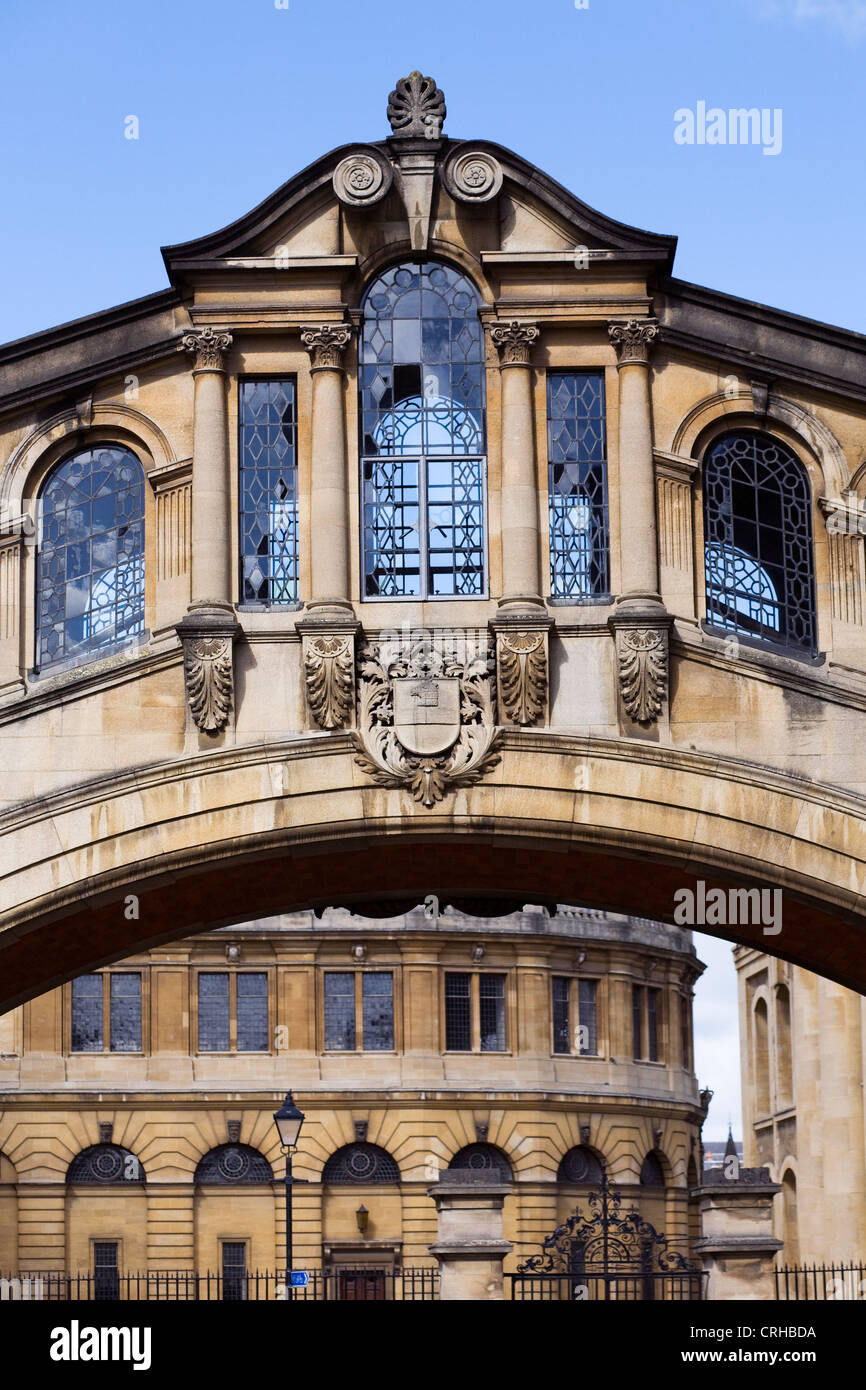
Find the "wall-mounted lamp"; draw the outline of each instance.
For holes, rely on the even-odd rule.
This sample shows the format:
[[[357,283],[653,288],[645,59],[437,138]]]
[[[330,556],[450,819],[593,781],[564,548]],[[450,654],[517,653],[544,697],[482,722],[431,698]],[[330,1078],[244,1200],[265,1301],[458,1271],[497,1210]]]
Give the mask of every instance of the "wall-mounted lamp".
[[[363,1235],[367,1229],[369,1220],[369,1212],[363,1204],[355,1212],[358,1231]]]

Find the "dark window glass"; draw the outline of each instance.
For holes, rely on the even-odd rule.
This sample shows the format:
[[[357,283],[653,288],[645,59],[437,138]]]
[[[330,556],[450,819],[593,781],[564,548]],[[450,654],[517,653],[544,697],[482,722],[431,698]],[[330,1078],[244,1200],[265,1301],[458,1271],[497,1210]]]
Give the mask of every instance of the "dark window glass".
[[[244,380],[239,385],[241,580],[242,601],[274,606],[293,604],[298,600],[298,529],[295,384],[292,379]]]
[[[568,1054],[571,1050],[569,993],[570,989],[570,981],[563,977],[554,977],[552,982],[553,1004],[553,1030],[554,1044],[553,1049],[555,1053]]]
[[[223,1300],[239,1301],[246,1299],[246,1243],[224,1241],[222,1245]]]
[[[266,974],[242,972],[237,974],[237,1051],[267,1051],[269,1046],[268,1029],[268,983]]]
[[[225,973],[203,973],[198,975],[198,1051],[228,1051],[230,1047],[229,1004],[229,975]]]
[[[658,1061],[658,1012],[659,990],[651,988],[647,990],[648,1044],[648,1059],[652,1061]]]
[[[141,1011],[141,974],[136,972],[110,974],[110,1051],[136,1052],[142,1049]]]
[[[478,313],[479,296],[470,280],[455,269],[433,262],[393,265],[371,284],[364,299],[364,326],[360,352],[365,578],[365,597],[453,596],[482,594],[484,587],[483,459],[484,455],[484,341]]]
[[[505,976],[499,975],[481,974],[480,979],[479,997],[480,1007],[480,1039],[482,1051],[504,1051],[506,1046],[505,1027]]]
[[[324,1002],[325,1024],[325,1050],[356,1050],[355,989],[354,974],[350,972],[327,972],[325,976],[325,995]]]
[[[597,981],[581,979],[578,983],[580,1046],[583,1052],[594,1055],[598,1053],[597,1022]]]
[[[665,1187],[664,1170],[660,1158],[653,1152],[649,1152],[643,1162],[640,1175],[640,1184],[646,1186]]]
[[[462,973],[446,973],[445,980],[446,1034],[446,1050],[455,1051],[471,1051],[470,975]]]
[[[37,664],[41,669],[74,656],[119,645],[144,631],[144,474],[139,460],[125,448],[114,446],[82,451],[65,460],[51,473],[40,494],[41,517],[37,564]]]
[[[643,1058],[642,1021],[642,987],[633,985],[632,1008],[633,1032],[633,1054],[635,1059]]]
[[[393,978],[391,972],[371,972],[362,974],[363,1030],[363,1050],[392,1050],[394,1046],[393,999]]]
[[[72,980],[71,1048],[73,1052],[84,1052],[101,1051],[103,1047],[103,977],[98,974],[87,974]]]
[[[705,458],[703,474],[707,619],[713,626],[812,655],[816,652],[815,604],[810,487],[806,473],[796,456],[779,440],[755,431],[742,431],[725,436],[712,445]]]
[[[551,593],[553,597],[584,598],[609,593],[609,566],[605,383],[602,373],[552,373],[548,375],[548,432]]]
[[[94,1300],[99,1301],[110,1301],[117,1300],[119,1296],[118,1255],[118,1243],[113,1241],[95,1241],[93,1246],[94,1254]]]

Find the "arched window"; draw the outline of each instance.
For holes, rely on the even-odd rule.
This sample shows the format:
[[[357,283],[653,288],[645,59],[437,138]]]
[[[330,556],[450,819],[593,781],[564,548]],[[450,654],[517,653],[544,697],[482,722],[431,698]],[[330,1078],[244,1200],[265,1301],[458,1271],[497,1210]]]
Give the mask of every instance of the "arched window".
[[[789,1106],[793,1100],[792,1036],[791,1021],[791,1002],[788,987],[780,984],[776,990],[776,1049],[778,1101],[780,1107]]]
[[[245,1144],[228,1143],[213,1148],[201,1158],[195,1170],[194,1181],[198,1183],[243,1184],[265,1184],[273,1181],[273,1174],[269,1161],[257,1150]]]
[[[558,1181],[577,1185],[591,1185],[600,1184],[602,1180],[602,1167],[596,1155],[587,1146],[577,1146],[570,1149],[561,1160],[557,1175]]]
[[[805,470],[792,451],[774,437],[755,431],[743,430],[723,436],[712,444],[705,457],[703,476],[707,621],[713,626],[799,653],[816,654],[816,633],[810,488]]]
[[[99,1143],[83,1150],[70,1162],[66,1177],[67,1183],[94,1185],[128,1182],[142,1182],[146,1180],[144,1168],[139,1159],[127,1149],[111,1143]]]
[[[449,1164],[451,1170],[470,1170],[487,1172],[493,1180],[497,1178],[503,1181],[510,1181],[512,1177],[511,1165],[506,1155],[496,1146],[485,1143],[475,1143],[464,1147],[453,1156]]]
[[[761,998],[755,1003],[753,1015],[753,1059],[755,1104],[757,1117],[764,1117],[770,1113],[769,1054],[769,1041],[768,1014],[766,1002]]]
[[[74,657],[119,646],[144,631],[144,474],[139,460],[126,447],[111,445],[80,451],[60,463],[50,474],[39,496],[41,519],[37,560],[37,667],[44,668]]]
[[[484,499],[485,426],[484,405],[484,348],[477,290],[466,276],[446,265],[429,261],[392,266],[370,285],[363,301],[364,325],[360,356],[364,555],[364,597],[458,597],[483,595],[485,588]]]
[[[359,1142],[344,1146],[338,1150],[327,1160],[322,1173],[322,1182],[336,1184],[380,1184],[397,1183],[400,1179],[399,1169],[394,1159],[381,1147],[373,1143]]]
[[[796,1176],[789,1167],[784,1173],[781,1180],[784,1227],[784,1246],[783,1257],[786,1264],[796,1264],[799,1259],[799,1244]]]
[[[646,1155],[641,1168],[640,1181],[641,1186],[665,1187],[665,1179],[663,1166],[660,1157],[653,1150]]]

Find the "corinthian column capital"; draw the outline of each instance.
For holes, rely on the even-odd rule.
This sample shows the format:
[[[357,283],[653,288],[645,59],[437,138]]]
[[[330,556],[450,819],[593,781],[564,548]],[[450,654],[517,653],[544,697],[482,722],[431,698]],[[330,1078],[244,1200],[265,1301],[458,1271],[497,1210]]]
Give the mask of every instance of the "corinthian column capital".
[[[199,330],[190,330],[184,334],[178,346],[178,351],[186,351],[195,355],[194,370],[202,370],[223,371],[225,366],[225,355],[231,346],[233,339],[230,331],[222,329],[215,330],[211,325]]]
[[[659,335],[659,327],[657,321],[652,319],[632,319],[624,323],[615,323],[608,326],[609,339],[618,353],[618,367],[631,363],[648,364],[650,349]]]
[[[539,338],[539,329],[535,324],[514,320],[507,324],[496,324],[490,327],[491,338],[499,353],[500,365],[530,365],[532,344]]]
[[[312,361],[312,370],[327,368],[332,369],[340,369],[342,364],[342,356],[352,338],[352,330],[350,326],[326,324],[320,326],[301,329],[300,335],[303,346],[310,354]]]

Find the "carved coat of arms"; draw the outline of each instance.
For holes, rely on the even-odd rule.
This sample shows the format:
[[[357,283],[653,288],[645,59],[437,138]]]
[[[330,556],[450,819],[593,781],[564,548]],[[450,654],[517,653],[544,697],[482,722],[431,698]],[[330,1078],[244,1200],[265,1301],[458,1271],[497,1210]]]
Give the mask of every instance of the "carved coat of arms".
[[[491,664],[485,653],[461,660],[456,654],[437,652],[422,644],[408,651],[369,644],[361,652],[359,666],[359,707],[358,730],[354,736],[357,763],[380,786],[410,788],[415,798],[429,808],[442,799],[449,788],[471,785],[499,762]]]

